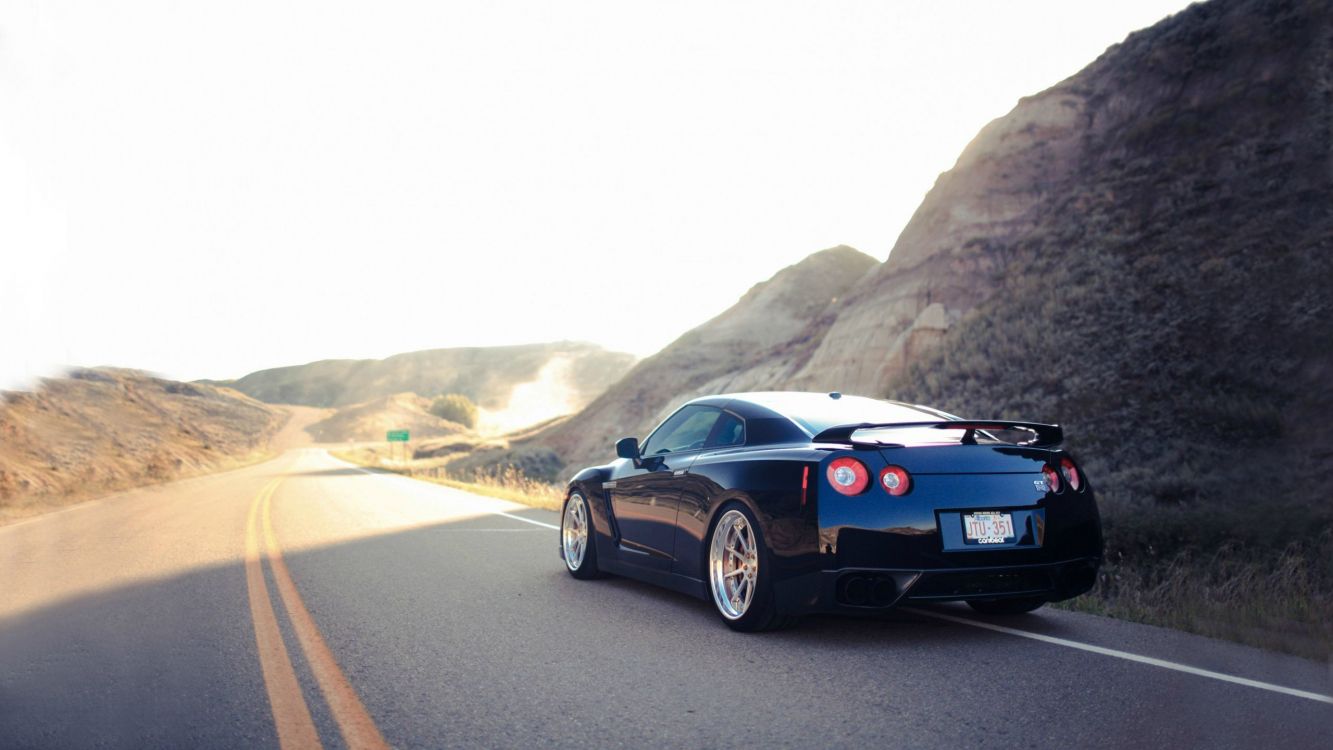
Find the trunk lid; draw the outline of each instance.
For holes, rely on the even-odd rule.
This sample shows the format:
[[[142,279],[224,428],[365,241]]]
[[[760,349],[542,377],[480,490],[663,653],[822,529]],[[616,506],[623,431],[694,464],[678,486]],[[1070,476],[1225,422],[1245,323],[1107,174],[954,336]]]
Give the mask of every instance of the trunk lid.
[[[879,452],[889,464],[901,466],[913,475],[966,474],[1040,474],[1042,467],[1051,459],[1051,452],[1045,449],[1008,445],[985,444],[973,445],[952,443],[948,444],[880,448]]]

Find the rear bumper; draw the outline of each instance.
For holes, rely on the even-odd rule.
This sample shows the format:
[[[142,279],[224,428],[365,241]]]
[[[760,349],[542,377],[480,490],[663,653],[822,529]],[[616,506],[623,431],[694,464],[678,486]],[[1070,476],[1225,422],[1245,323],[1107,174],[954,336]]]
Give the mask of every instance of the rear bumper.
[[[1083,557],[1050,563],[1020,565],[933,569],[851,568],[818,571],[775,582],[775,592],[779,608],[788,613],[839,612],[869,614],[911,602],[947,601],[1025,597],[1042,597],[1050,601],[1068,599],[1084,593],[1093,587],[1101,560],[1097,557]]]

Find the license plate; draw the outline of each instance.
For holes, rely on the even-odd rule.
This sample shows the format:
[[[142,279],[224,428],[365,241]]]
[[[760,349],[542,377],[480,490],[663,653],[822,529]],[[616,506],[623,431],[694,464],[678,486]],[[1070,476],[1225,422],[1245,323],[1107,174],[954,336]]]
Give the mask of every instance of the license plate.
[[[976,544],[999,544],[1013,541],[1016,537],[1014,530],[1011,514],[995,512],[966,514],[962,516],[966,542]]]

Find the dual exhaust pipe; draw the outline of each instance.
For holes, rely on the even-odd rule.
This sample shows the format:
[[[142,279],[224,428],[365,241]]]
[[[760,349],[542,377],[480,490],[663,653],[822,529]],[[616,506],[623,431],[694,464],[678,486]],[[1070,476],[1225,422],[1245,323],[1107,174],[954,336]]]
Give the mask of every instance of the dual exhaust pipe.
[[[839,602],[848,605],[862,607],[876,607],[881,608],[891,606],[900,597],[896,581],[890,576],[867,574],[851,574],[839,579],[837,591]]]

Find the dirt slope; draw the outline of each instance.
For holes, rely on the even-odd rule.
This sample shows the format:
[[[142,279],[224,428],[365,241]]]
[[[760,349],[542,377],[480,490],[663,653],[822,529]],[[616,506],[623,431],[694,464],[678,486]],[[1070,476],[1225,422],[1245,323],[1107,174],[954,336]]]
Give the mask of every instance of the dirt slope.
[[[165,380],[132,371],[95,369],[74,371],[68,378],[48,379],[33,393],[6,393],[0,407],[0,522],[44,510],[59,504],[118,489],[169,480],[238,465],[267,455],[270,440],[288,418],[287,413],[225,388]]]

